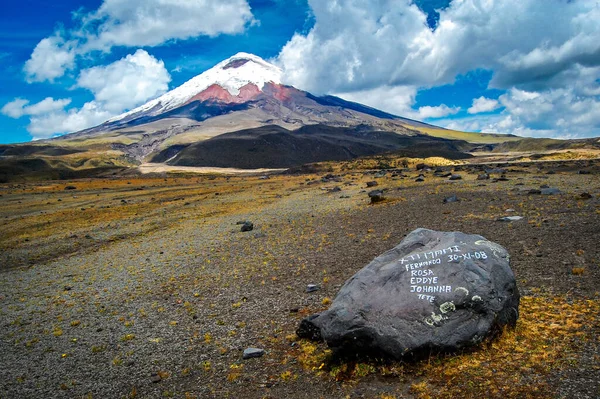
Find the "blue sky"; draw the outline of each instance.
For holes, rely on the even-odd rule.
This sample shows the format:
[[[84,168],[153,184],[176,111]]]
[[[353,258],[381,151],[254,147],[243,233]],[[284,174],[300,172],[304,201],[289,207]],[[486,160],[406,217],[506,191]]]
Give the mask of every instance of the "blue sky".
[[[158,96],[238,52],[251,52],[282,66],[287,83],[317,94],[334,94],[397,114],[460,130],[495,132],[537,137],[579,138],[600,136],[600,23],[600,6],[597,0],[547,0],[342,0],[191,0],[186,4],[173,0],[112,0],[55,2],[25,0],[4,2],[0,16],[0,143],[24,142],[90,127]]]

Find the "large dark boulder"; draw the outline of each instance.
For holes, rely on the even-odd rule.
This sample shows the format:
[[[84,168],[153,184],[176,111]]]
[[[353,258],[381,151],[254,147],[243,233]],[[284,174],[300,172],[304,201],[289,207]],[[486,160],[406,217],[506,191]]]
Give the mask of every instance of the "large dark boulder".
[[[401,359],[409,355],[428,354],[432,352],[452,351],[476,345],[486,338],[496,335],[505,326],[514,326],[518,317],[519,295],[514,275],[509,266],[509,255],[503,247],[478,235],[469,235],[458,232],[441,232],[423,229],[417,229],[408,235],[398,246],[376,258],[346,282],[328,310],[304,319],[297,331],[298,336],[316,340],[323,339],[331,347],[346,355],[363,354]]]

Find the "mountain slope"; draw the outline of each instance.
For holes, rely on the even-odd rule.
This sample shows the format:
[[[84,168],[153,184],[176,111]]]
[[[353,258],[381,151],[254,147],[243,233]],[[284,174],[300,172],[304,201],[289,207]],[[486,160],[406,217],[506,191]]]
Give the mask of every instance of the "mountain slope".
[[[305,126],[295,131],[291,131],[276,125],[262,127],[223,134],[213,138],[187,146],[175,146],[167,148],[153,158],[153,162],[166,162],[170,165],[183,166],[201,166],[230,167],[246,169],[265,168],[286,168],[325,160],[340,161],[387,152],[393,152],[404,149],[427,152],[427,156],[447,156],[455,159],[469,157],[460,151],[468,144],[464,142],[451,142],[446,140],[424,136],[411,136],[382,131],[373,131],[368,125],[351,128],[316,125]]]
[[[282,70],[253,54],[239,53],[155,99],[109,120],[98,126],[46,141],[47,145],[90,151],[94,155],[109,154],[112,163],[137,165],[150,161],[184,165],[250,168],[295,166],[301,163],[331,160],[342,160],[385,152],[412,149],[414,154],[442,151],[450,157],[459,158],[467,147],[463,140],[457,144],[445,137],[458,133],[417,121],[400,117],[363,105],[332,96],[317,96],[282,83]],[[478,141],[478,134],[467,136],[466,141]],[[488,142],[491,138],[487,137],[481,142]]]

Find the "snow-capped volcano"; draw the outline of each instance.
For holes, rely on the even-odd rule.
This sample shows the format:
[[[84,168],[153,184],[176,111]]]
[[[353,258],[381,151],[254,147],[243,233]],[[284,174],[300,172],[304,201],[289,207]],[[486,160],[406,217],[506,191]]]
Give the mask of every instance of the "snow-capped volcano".
[[[259,57],[248,53],[238,53],[188,81],[182,85],[145,104],[95,127],[56,138],[55,142],[72,140],[79,146],[87,142],[97,145],[108,143],[111,151],[119,151],[136,162],[167,162],[174,165],[217,166],[227,165],[245,168],[263,165],[280,167],[324,160],[345,159],[403,148],[417,140],[415,128],[423,127],[430,129],[435,127],[386,113],[373,108],[332,96],[317,96],[282,83],[282,70]]]
[[[111,119],[107,122],[116,122],[134,116],[142,114],[149,116],[157,115],[179,107],[195,100],[203,100],[214,99],[229,103],[244,102],[261,92],[266,83],[281,84],[282,70],[274,65],[267,62],[262,58],[252,54],[241,52],[221,62],[212,68],[191,79],[180,86],[145,104]]]

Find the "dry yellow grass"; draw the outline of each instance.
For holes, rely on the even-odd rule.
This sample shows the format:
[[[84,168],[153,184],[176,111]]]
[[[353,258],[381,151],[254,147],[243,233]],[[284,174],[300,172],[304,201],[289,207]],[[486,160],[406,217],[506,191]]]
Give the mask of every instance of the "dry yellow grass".
[[[433,356],[414,364],[406,363],[371,363],[351,362],[339,364],[330,364],[331,352],[322,345],[302,340],[298,359],[304,367],[326,378],[332,378],[339,381],[357,381],[368,375],[378,375],[397,378],[401,380],[411,377],[412,383],[410,390],[418,399],[441,398],[548,398],[547,376],[554,371],[560,370],[563,366],[576,363],[578,359],[577,347],[594,337],[594,331],[600,327],[598,316],[600,300],[570,300],[563,296],[526,296],[521,299],[520,318],[514,330],[508,329],[496,340],[486,343],[478,349],[458,355]]]

